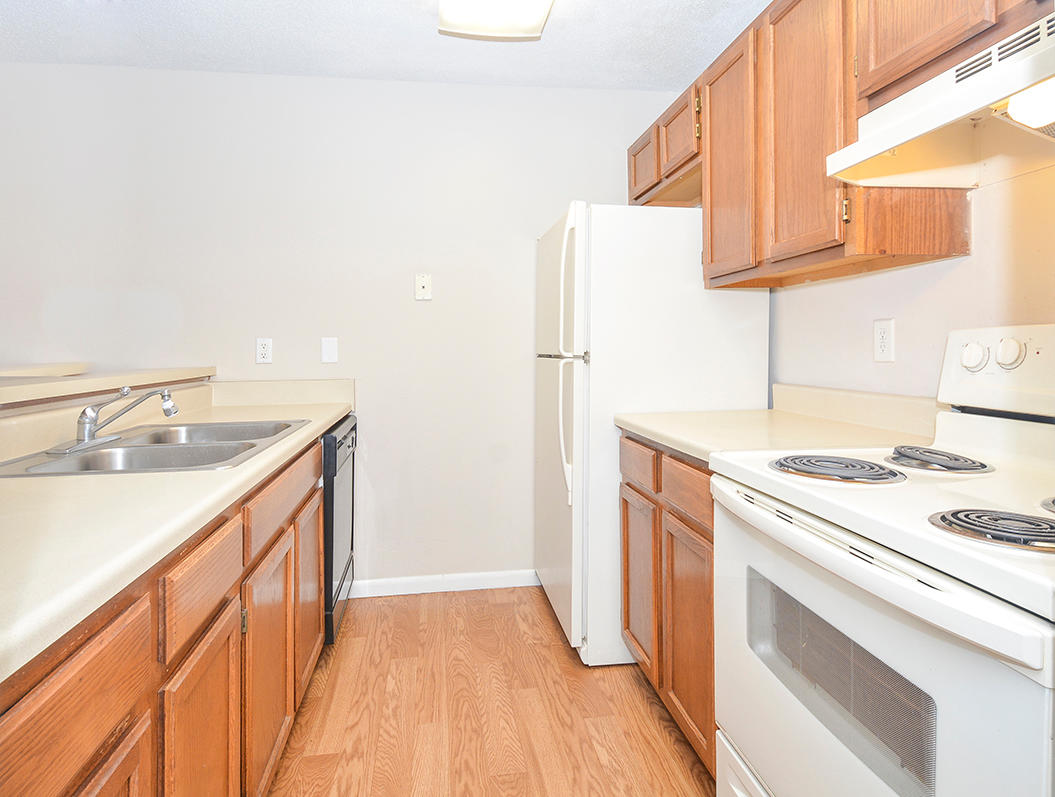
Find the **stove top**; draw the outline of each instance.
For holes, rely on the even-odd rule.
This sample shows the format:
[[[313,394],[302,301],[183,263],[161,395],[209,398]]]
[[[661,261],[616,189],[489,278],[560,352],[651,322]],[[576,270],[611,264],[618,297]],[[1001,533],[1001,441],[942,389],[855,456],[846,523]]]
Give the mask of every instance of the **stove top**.
[[[928,521],[938,528],[985,542],[1055,553],[1055,519],[1023,514],[982,509],[959,509],[932,514]]]
[[[979,473],[991,471],[992,468],[980,460],[954,453],[932,448],[908,445],[896,446],[894,452],[886,461],[906,468],[928,470],[943,472],[964,472]]]
[[[867,460],[831,455],[819,455],[804,454],[784,456],[771,462],[770,467],[783,472],[811,478],[866,484],[886,484],[899,482],[905,480],[905,475],[895,470]]]

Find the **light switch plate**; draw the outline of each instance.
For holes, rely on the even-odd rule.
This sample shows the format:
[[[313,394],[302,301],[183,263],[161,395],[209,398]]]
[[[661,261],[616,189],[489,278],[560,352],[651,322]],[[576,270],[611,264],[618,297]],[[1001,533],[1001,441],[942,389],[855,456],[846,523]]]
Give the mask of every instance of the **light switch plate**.
[[[417,273],[414,278],[415,292],[415,300],[420,301],[428,301],[432,299],[432,278],[430,273]]]
[[[338,362],[338,338],[334,337],[321,337],[321,363],[334,363]]]
[[[894,319],[875,319],[873,326],[873,338],[874,362],[895,362],[895,324]]]
[[[256,338],[256,349],[255,362],[258,364],[268,364],[272,363],[273,351],[272,338]]]

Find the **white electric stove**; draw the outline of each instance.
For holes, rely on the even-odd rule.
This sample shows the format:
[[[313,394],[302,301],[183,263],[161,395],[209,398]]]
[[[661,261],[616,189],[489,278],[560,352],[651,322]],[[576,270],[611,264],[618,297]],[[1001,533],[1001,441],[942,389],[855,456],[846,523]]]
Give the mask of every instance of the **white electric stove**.
[[[729,452],[713,456],[715,498],[716,696],[719,795],[771,795],[775,797],[1024,795],[1055,795],[1055,336],[1055,325],[961,330],[949,335],[938,398],[952,408],[939,414],[932,446],[861,450]]]

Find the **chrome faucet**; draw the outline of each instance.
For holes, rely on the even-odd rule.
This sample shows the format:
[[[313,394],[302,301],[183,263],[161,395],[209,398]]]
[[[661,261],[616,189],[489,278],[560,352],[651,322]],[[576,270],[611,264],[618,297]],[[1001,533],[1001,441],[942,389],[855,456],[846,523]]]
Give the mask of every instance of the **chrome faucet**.
[[[64,455],[92,448],[119,439],[119,435],[97,436],[98,431],[127,413],[151,397],[157,395],[161,397],[163,414],[167,417],[172,417],[179,412],[179,408],[172,399],[168,388],[154,390],[144,394],[103,421],[99,421],[99,410],[131,394],[130,386],[125,386],[116,394],[104,401],[89,406],[83,409],[77,420],[77,439],[60,444],[48,450],[48,454]]]

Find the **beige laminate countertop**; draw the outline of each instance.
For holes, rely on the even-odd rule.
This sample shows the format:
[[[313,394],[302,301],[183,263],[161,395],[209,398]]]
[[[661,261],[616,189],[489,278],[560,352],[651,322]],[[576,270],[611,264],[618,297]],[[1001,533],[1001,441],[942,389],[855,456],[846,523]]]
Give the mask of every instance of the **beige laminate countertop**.
[[[620,414],[615,416],[615,425],[628,432],[705,461],[715,452],[737,450],[802,449],[885,446],[930,443],[930,437],[774,409],[760,410]]]
[[[39,401],[106,391],[115,391],[126,385],[137,387],[168,384],[214,377],[217,371],[213,366],[148,369],[127,371],[80,373],[72,375],[60,375],[39,372],[49,366],[39,366],[37,372],[29,373],[27,369],[0,375],[0,405]]]
[[[350,403],[319,403],[240,406],[209,406],[180,413],[171,423],[306,419],[310,422],[241,464],[228,470],[127,474],[96,474],[0,479],[0,670],[0,681],[8,677],[171,552],[352,410]]]

